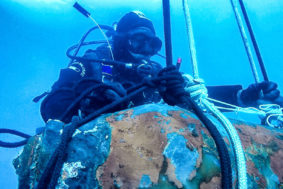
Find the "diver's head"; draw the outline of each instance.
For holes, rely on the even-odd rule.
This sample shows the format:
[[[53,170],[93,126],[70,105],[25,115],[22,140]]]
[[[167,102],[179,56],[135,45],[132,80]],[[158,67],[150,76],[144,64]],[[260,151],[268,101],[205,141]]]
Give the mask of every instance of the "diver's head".
[[[155,35],[155,30],[153,25],[151,21],[147,18],[146,18],[144,14],[138,11],[132,11],[123,16],[120,20],[117,25],[117,30],[116,28],[117,35],[114,39],[114,49],[115,53],[119,59],[130,59],[130,61],[139,61],[143,59],[148,59],[152,56],[156,54],[161,48],[162,44],[161,40]]]

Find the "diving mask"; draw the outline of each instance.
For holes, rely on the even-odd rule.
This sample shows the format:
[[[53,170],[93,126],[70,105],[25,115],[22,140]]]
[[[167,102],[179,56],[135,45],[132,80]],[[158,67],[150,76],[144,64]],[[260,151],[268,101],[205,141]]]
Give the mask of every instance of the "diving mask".
[[[128,32],[128,49],[131,53],[144,55],[151,56],[152,56],[158,52],[161,48],[162,44],[161,40],[152,33],[148,28],[141,27]]]

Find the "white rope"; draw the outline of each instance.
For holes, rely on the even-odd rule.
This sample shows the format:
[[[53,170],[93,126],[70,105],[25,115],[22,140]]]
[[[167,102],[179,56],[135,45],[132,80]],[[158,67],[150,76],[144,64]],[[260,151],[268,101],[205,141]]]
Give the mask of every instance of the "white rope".
[[[112,48],[106,35],[105,34],[105,33],[101,28],[99,24],[98,24],[94,18],[89,15],[89,17],[98,27],[103,36],[107,42],[109,50],[110,50],[110,53],[113,61],[114,61],[114,57],[113,53]]]
[[[245,108],[234,105],[221,101],[211,98],[208,97],[207,99],[211,101],[216,102],[220,104],[221,104],[232,107],[232,108],[223,107],[219,106],[215,106],[220,109],[235,111],[238,112],[242,112],[251,114],[266,115],[266,112],[263,111],[254,107],[249,107]]]
[[[260,105],[259,108],[265,111],[266,111],[267,116],[266,119],[266,123],[270,126],[274,128],[276,128],[283,129],[283,108],[280,107],[280,105],[274,104],[262,104],[264,105]]]
[[[199,77],[199,75],[197,63],[197,58],[195,44],[193,32],[193,29],[190,15],[188,3],[188,0],[183,0],[183,10],[186,22],[186,26],[187,34],[189,41],[190,53],[191,57],[191,61],[193,68],[193,77],[196,79],[200,78]]]
[[[232,147],[236,160],[236,172],[238,180],[237,185],[239,189],[247,189],[247,171],[246,164],[243,147],[242,146],[240,138],[235,128],[227,118],[211,103],[206,99],[202,99],[201,102],[218,121],[222,124],[228,135],[232,144],[233,148]]]
[[[234,105],[211,98],[206,98],[209,100],[213,102],[218,102],[216,103],[222,104],[226,106],[230,106],[232,108],[227,107],[215,106],[217,109],[221,109],[226,110],[233,111],[237,113],[240,112],[250,114],[256,114],[262,118],[265,117],[267,125],[274,128],[278,128],[282,129],[283,127],[283,108],[280,107],[280,105],[274,104],[263,104],[259,106],[259,109],[258,109],[254,107],[250,107],[244,108]]]
[[[239,189],[246,189],[247,187],[247,183],[246,164],[243,150],[240,139],[235,128],[234,127],[229,121],[221,112],[216,109],[212,103],[208,102],[206,98],[199,98],[203,100],[202,104],[214,115],[212,116],[216,117],[223,126],[228,134],[230,140],[232,144],[232,147],[236,161],[236,165],[237,177],[238,181],[237,184]],[[190,51],[193,69],[193,74],[195,79],[199,79],[198,66],[197,64],[196,51],[194,40],[193,31],[191,21],[188,4],[188,0],[183,0],[183,9],[186,21],[186,26],[187,32],[189,39]],[[202,96],[206,96],[207,94],[205,95],[200,95]]]
[[[272,127],[277,128],[278,128],[282,129],[283,127],[283,115],[282,113],[280,114],[270,114],[266,119],[267,124]],[[274,121],[276,122],[274,123],[278,123],[276,125],[271,122],[272,121],[271,119],[272,117],[276,117]]]

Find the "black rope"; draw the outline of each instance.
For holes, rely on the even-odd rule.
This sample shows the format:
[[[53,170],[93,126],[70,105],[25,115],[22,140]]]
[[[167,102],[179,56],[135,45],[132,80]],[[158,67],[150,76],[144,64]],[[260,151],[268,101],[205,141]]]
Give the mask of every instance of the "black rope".
[[[14,148],[22,146],[26,144],[28,140],[29,139],[24,139],[26,140],[23,140],[19,142],[4,142],[0,140],[0,147],[9,148]]]
[[[54,169],[54,171],[51,177],[50,183],[48,187],[48,189],[53,189],[56,187],[58,180],[58,179],[60,176],[61,170],[67,156],[66,150],[68,146],[68,144],[72,138],[73,133],[74,133],[78,126],[76,123],[74,123],[68,128],[67,126],[67,130],[65,130],[64,136],[61,137],[66,139],[67,140],[62,140],[62,142],[58,149],[58,155],[56,163]]]
[[[38,189],[44,189],[48,188],[52,189],[56,186],[66,155],[66,149],[68,145],[69,140],[70,141],[75,130],[86,123],[94,119],[100,115],[106,112],[120,104],[127,101],[128,100],[143,91],[147,88],[144,82],[144,84],[140,85],[139,84],[140,88],[137,89],[130,93],[126,96],[121,98],[121,99],[115,101],[92,113],[85,118],[76,122],[72,123],[71,125],[64,128],[61,140],[61,142],[53,154],[51,158],[48,163],[48,164],[42,175],[38,184]]]
[[[37,187],[39,189],[55,188],[56,185],[61,172],[62,167],[66,156],[66,150],[68,143],[71,139],[73,134],[77,127],[77,122],[73,122],[71,125],[64,128],[63,133],[61,137],[61,142],[52,155],[41,177]]]
[[[18,142],[4,142],[0,140],[0,147],[10,148],[14,148],[22,146],[26,144],[28,140],[31,136],[27,134],[23,133],[22,132],[10,129],[0,128],[0,133],[9,134],[15,135],[26,139],[23,140]]]
[[[222,180],[222,188],[228,189],[232,188],[232,175],[231,160],[229,156],[228,150],[224,140],[214,124],[204,115],[204,113],[196,103],[191,99],[184,96],[181,99],[184,103],[188,105],[188,107],[192,107],[193,110],[197,116],[204,124],[211,134],[216,144],[218,151],[220,159],[221,168]],[[170,12],[170,1],[168,0],[163,0],[163,9],[164,29],[166,57],[166,63],[167,67],[171,66],[172,64],[172,48],[171,33]]]
[[[221,134],[215,125],[204,115],[203,111],[199,108],[195,101],[188,97],[183,96],[185,97],[182,97],[182,101],[189,107],[192,107],[194,112],[202,123],[204,123],[210,134],[214,140],[217,148],[220,159],[221,174],[222,178],[221,182],[222,184],[222,188],[227,189],[231,189],[233,180],[232,173],[232,167],[231,160],[228,149],[223,138]]]
[[[6,129],[2,128],[0,129],[0,133],[7,133],[16,135],[27,139],[27,138],[32,137],[30,135],[23,133],[22,132],[10,129]]]
[[[79,102],[80,104],[81,100],[91,93],[93,91],[98,88],[102,87],[103,85],[104,84],[99,84],[88,88],[82,92],[80,96],[76,98],[72,104],[68,106],[68,107],[64,113],[59,120],[65,120],[65,119],[69,114],[78,104]]]
[[[262,73],[265,81],[269,81],[268,77],[263,60],[258,46],[257,42],[255,38],[254,33],[252,29],[252,27],[248,17],[248,15],[243,2],[242,0],[239,0],[241,9],[243,13],[244,18],[247,25],[248,30],[254,47],[261,70]]]

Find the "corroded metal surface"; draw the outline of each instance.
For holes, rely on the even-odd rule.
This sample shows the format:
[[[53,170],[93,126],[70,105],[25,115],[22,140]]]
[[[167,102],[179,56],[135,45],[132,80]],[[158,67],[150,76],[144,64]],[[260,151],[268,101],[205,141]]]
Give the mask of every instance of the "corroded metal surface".
[[[75,132],[67,150],[68,157],[63,167],[57,188],[74,188],[78,186],[85,188],[170,188],[220,188],[221,179],[219,157],[213,140],[207,130],[192,113],[179,108],[165,105],[145,105],[111,114],[103,115],[97,119],[88,123]],[[248,180],[249,188],[279,188],[283,180],[282,162],[283,156],[283,132],[262,126],[233,121],[242,141],[246,157],[248,170]],[[35,187],[52,152],[58,144],[60,137],[60,132],[63,126],[56,122],[50,122],[44,134],[31,138],[21,154],[13,162],[19,176],[20,185],[30,189]],[[224,134],[225,142],[230,144]]]

